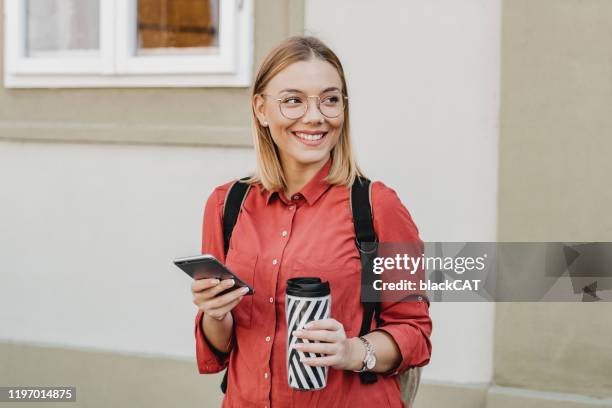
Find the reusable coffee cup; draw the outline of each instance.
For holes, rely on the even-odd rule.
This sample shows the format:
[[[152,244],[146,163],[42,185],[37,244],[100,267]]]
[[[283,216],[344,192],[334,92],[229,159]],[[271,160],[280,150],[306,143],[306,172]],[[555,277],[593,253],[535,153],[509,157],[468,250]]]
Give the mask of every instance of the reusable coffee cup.
[[[315,340],[301,339],[292,335],[294,330],[303,329],[305,324],[311,321],[330,318],[331,302],[329,282],[323,282],[317,277],[299,277],[287,280],[285,307],[287,326],[287,369],[289,386],[294,389],[307,391],[325,388],[327,381],[328,367],[317,367],[304,364],[300,361],[300,357],[322,357],[324,354],[305,352],[295,349],[297,343],[320,342]]]

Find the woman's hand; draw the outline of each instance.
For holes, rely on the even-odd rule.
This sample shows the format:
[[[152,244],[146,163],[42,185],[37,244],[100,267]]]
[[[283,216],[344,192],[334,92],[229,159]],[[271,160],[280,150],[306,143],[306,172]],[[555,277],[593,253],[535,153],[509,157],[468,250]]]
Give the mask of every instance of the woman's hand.
[[[301,360],[304,364],[312,366],[327,366],[342,370],[358,370],[362,366],[361,362],[365,354],[365,350],[360,350],[355,341],[361,342],[355,338],[347,338],[342,324],[334,319],[330,318],[310,322],[303,328],[306,330],[298,330],[294,331],[294,335],[300,339],[317,340],[322,343],[296,343],[296,349],[303,352],[309,352],[327,355],[323,357],[314,357],[304,358]],[[358,355],[362,352],[362,356]]]
[[[248,288],[244,287],[233,290],[218,297],[217,294],[235,285],[233,279],[227,279],[220,281],[217,279],[199,279],[192,282],[191,287],[193,298],[193,303],[199,308],[203,310],[205,314],[215,319],[220,321],[224,320],[226,316],[240,301],[243,298],[244,294],[248,292]]]

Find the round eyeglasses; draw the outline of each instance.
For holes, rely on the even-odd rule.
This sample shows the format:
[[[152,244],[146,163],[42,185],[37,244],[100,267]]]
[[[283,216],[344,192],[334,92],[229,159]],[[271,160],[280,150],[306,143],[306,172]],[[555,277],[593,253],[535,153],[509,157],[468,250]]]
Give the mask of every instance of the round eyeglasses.
[[[336,118],[342,114],[346,105],[345,100],[348,100],[348,96],[343,95],[340,91],[333,91],[319,95],[307,96],[301,93],[293,93],[284,95],[278,98],[274,98],[278,103],[281,114],[288,119],[294,120],[303,117],[306,113],[308,109],[308,98],[317,98],[317,108],[326,118]],[[273,95],[261,93],[260,95],[264,96],[273,97]]]

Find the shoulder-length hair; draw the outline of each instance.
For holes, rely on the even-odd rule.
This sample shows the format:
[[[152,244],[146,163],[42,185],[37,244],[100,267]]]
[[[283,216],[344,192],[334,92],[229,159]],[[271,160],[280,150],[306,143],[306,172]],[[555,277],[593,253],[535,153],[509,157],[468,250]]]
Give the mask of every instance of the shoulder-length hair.
[[[294,36],[288,38],[275,47],[266,57],[261,64],[256,74],[251,96],[251,103],[256,95],[262,93],[272,78],[288,66],[296,62],[318,58],[329,63],[335,67],[341,79],[343,95],[349,96],[342,64],[334,52],[319,39],[311,36]],[[264,189],[270,191],[278,191],[283,190],[287,187],[286,180],[281,164],[278,149],[274,143],[268,127],[262,126],[258,121],[252,105],[252,131],[257,161],[257,171],[255,175],[249,178],[248,183],[261,183]],[[350,141],[349,112],[349,100],[347,99],[344,114],[344,123],[338,141],[331,151],[332,159],[332,165],[325,181],[331,184],[350,187],[353,183],[357,176],[363,176],[363,172],[359,168],[355,160]]]

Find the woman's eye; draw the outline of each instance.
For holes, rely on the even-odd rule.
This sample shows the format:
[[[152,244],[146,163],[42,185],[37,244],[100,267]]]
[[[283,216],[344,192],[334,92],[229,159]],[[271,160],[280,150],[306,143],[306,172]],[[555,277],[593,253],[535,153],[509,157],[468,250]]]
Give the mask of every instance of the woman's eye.
[[[287,104],[298,104],[302,103],[302,100],[298,97],[288,97],[284,99],[283,99],[282,103]]]
[[[326,104],[335,104],[339,103],[339,97],[337,96],[328,96],[323,99],[322,102]]]

